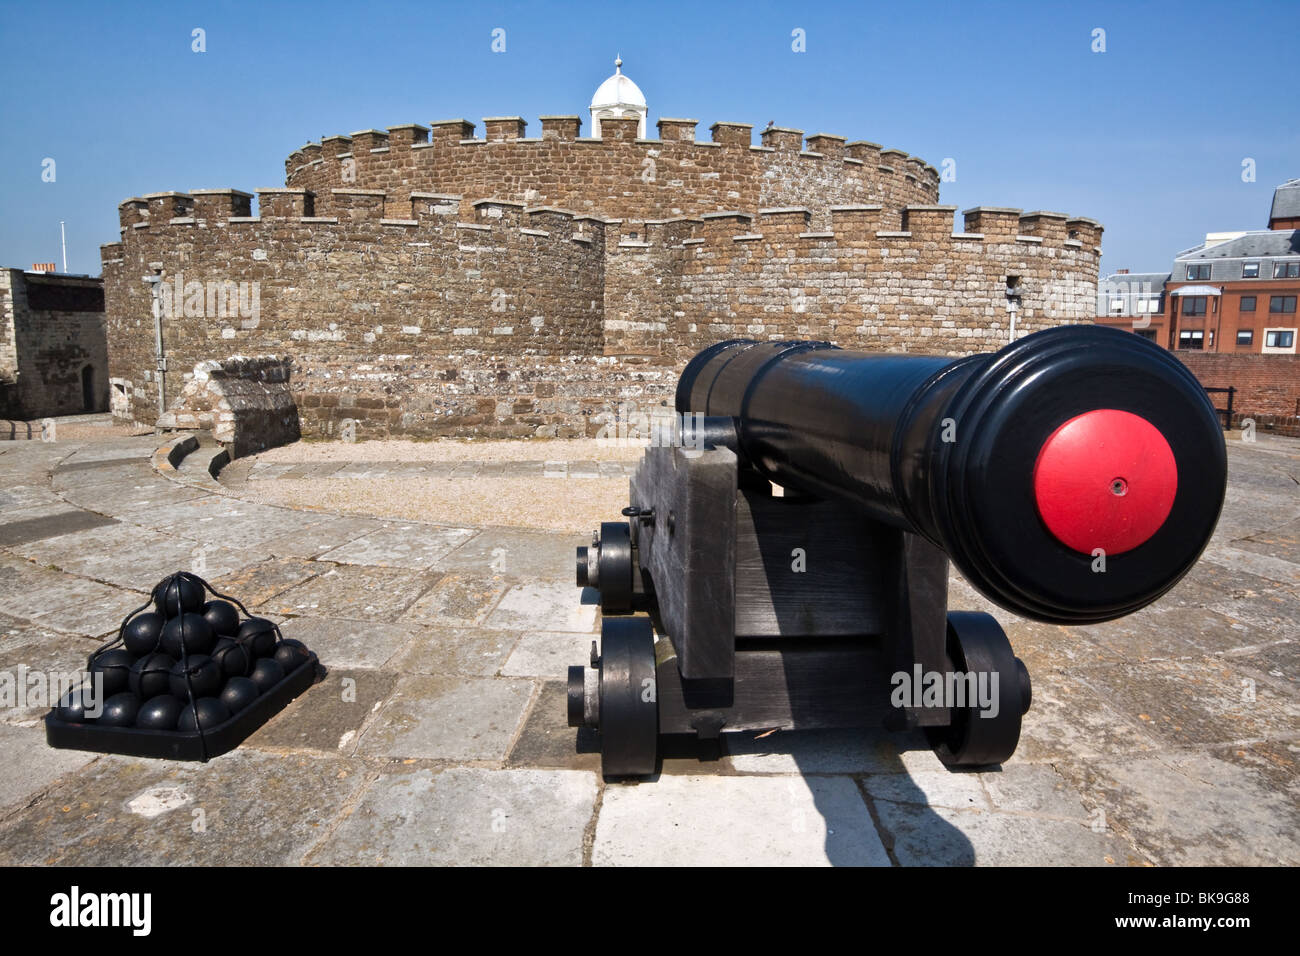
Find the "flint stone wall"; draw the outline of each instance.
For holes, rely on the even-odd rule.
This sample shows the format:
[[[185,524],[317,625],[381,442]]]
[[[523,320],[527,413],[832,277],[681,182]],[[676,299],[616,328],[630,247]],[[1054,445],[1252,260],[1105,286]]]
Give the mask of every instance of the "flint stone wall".
[[[223,444],[233,459],[298,440],[300,436],[298,411],[289,387],[292,363],[288,357],[235,357],[220,361],[204,361],[196,365],[180,394],[156,424],[162,429],[210,430],[214,438]]]
[[[103,281],[97,277],[26,273],[18,269],[0,269],[0,419],[24,420],[109,410],[108,361]]]
[[[614,120],[603,141],[582,141],[573,118],[551,117],[537,141],[525,141],[514,118],[492,120],[481,142],[453,122],[422,128],[400,127],[306,148],[291,164],[288,185],[253,194],[230,189],[157,193],[128,199],[119,206],[122,240],[102,247],[116,418],[152,424],[158,417],[153,308],[160,307],[167,395],[183,386],[180,371],[235,355],[288,354],[295,364],[291,390],[307,435],[331,436],[351,427],[358,437],[593,435],[621,405],[641,413],[671,403],[678,372],[697,351],[723,338],[826,339],[849,348],[959,355],[999,348],[1015,336],[1054,325],[1092,321],[1102,226],[1087,218],[993,207],[966,209],[958,226],[955,207],[937,205],[934,169],[898,151],[780,128],[765,132],[759,148],[744,124],[716,124],[713,145],[694,141],[694,120],[662,120],[658,142],[636,140]],[[333,153],[356,161],[347,180],[334,178]],[[654,178],[637,176],[645,158],[656,159]]]

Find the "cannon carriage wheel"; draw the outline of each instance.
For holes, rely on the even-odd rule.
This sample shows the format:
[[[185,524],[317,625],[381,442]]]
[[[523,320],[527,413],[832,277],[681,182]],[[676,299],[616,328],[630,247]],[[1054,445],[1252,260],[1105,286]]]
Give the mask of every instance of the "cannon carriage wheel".
[[[602,621],[599,657],[593,655],[591,665],[595,673],[590,675],[580,666],[569,669],[568,705],[570,725],[599,728],[602,772],[606,778],[650,775],[656,771],[659,727],[655,651],[652,623],[646,618],[606,618]]]
[[[954,708],[951,725],[926,729],[927,737],[940,760],[949,767],[973,767],[1000,764],[1011,756],[1018,744],[1022,717],[1029,709],[1032,693],[1029,675],[1022,661],[1016,657],[1004,631],[991,615],[981,612],[950,612],[948,616],[947,652],[954,672],[998,673],[998,709],[995,717],[981,716],[978,702],[969,702],[963,708]]]

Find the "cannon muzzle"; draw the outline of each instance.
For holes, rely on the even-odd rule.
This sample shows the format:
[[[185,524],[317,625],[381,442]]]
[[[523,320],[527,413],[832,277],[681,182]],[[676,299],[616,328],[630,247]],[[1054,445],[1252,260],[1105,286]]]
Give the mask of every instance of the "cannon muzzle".
[[[725,341],[698,354],[683,371],[676,394],[677,411],[732,419],[697,424],[772,481],[802,494],[851,502],[875,519],[917,534],[944,550],[971,584],[996,603],[1026,617],[1061,624],[1099,623],[1137,610],[1166,593],[1193,565],[1214,531],[1226,488],[1226,452],[1217,414],[1196,378],[1169,352],[1133,334],[1097,326],[1069,326],[1037,332],[993,353],[960,358],[860,353],[817,342]]]

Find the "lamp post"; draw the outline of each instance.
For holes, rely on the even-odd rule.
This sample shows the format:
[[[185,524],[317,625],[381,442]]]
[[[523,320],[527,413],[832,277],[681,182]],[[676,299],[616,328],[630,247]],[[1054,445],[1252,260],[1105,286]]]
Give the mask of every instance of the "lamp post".
[[[166,369],[166,359],[163,353],[161,287],[162,279],[161,275],[156,274],[143,277],[143,281],[149,285],[154,322],[156,370],[159,417],[165,413],[166,407],[164,373]]]

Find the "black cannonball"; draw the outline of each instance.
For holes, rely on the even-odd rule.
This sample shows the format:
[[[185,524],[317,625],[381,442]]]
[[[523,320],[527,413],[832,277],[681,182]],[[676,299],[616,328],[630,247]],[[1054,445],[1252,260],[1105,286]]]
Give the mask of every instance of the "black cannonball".
[[[258,686],[252,679],[240,676],[229,678],[222,690],[219,698],[228,708],[232,714],[239,714],[256,700],[260,694],[260,690]]]
[[[221,666],[224,674],[228,677],[240,676],[244,677],[251,671],[253,664],[253,656],[250,648],[230,637],[220,637],[217,642],[210,656]]]
[[[131,655],[138,658],[158,650],[161,634],[165,621],[162,615],[152,612],[144,612],[133,617],[126,625],[123,631],[124,646]]]
[[[136,717],[136,726],[140,728],[169,731],[175,729],[185,703],[179,698],[169,694],[164,694],[152,698],[142,703]]]
[[[290,673],[309,659],[310,653],[305,645],[295,639],[285,639],[278,644],[274,653],[274,658],[284,669],[286,673]]]
[[[197,708],[199,726],[205,731],[209,731],[229,719],[231,715],[227,706],[218,698],[209,696],[197,699],[192,707],[187,701],[183,704],[176,730],[192,733],[196,731],[194,713]]]
[[[240,628],[237,640],[251,649],[255,658],[261,658],[269,656],[274,653],[277,638],[273,622],[262,618],[253,617],[243,622]]]
[[[219,691],[224,680],[224,675],[219,664],[205,654],[192,654],[174,663],[170,671],[169,686],[171,694],[184,700],[189,700],[191,687],[195,698],[212,697]]]
[[[168,620],[162,631],[161,639],[162,649],[174,658],[184,657],[181,645],[183,635],[185,654],[209,654],[215,643],[215,636],[207,620],[201,614],[187,613]]]
[[[102,674],[102,694],[105,699],[128,689],[130,670],[134,662],[132,655],[126,649],[115,648],[95,654],[88,667],[92,675]]]
[[[195,576],[183,573],[177,573],[165,578],[155,588],[153,594],[156,609],[166,617],[171,618],[185,612],[199,612],[204,608],[205,594],[204,587]]]
[[[221,600],[214,600],[206,603],[203,608],[202,613],[215,634],[223,636],[233,636],[239,633],[240,625],[240,619],[238,611],[231,603]]]
[[[148,700],[159,695],[168,693],[170,689],[170,671],[176,660],[164,653],[156,652],[145,656],[136,661],[132,666],[129,678],[129,689],[143,700]]]
[[[110,696],[104,703],[103,712],[98,722],[102,726],[116,726],[127,727],[135,723],[140,705],[140,698],[131,692],[127,691]]]
[[[265,693],[281,681],[285,675],[284,667],[272,657],[259,659],[249,677],[257,686],[261,693]]]
[[[82,687],[71,690],[61,698],[55,709],[55,713],[59,720],[72,723],[80,723],[93,722],[98,718],[86,715],[87,704],[91,704],[90,709],[94,710],[103,701],[93,699],[93,684],[88,684]]]

